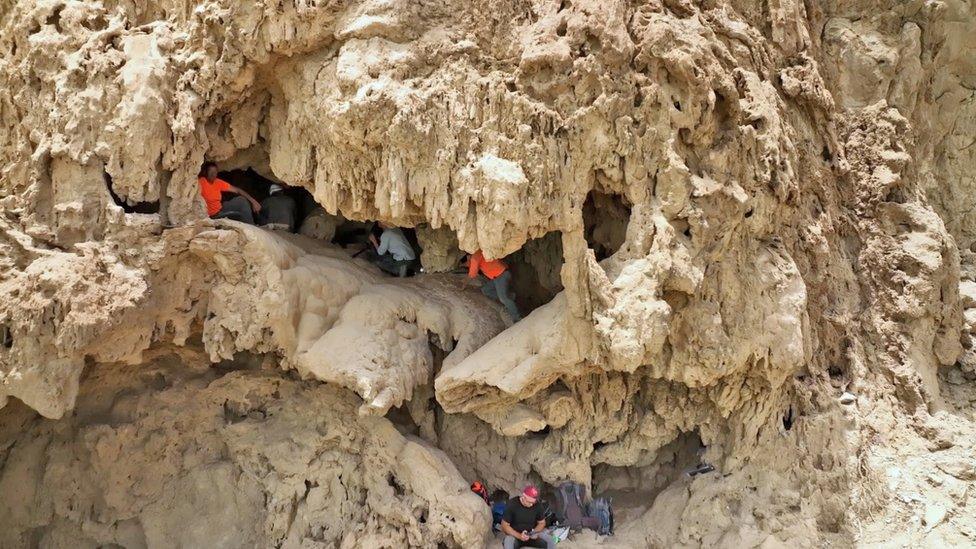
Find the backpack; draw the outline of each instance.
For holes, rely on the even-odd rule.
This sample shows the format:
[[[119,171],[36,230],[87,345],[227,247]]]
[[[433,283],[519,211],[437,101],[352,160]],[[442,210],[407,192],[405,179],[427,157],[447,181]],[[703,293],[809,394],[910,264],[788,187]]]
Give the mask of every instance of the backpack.
[[[575,531],[584,528],[596,530],[600,527],[598,519],[588,516],[584,511],[585,489],[581,484],[568,481],[558,485],[555,494],[555,516],[558,524],[566,526]]]
[[[491,495],[491,506],[493,529],[498,530],[509,500],[509,494],[505,491],[497,488]]]
[[[470,487],[471,491],[481,497],[486,504],[490,506],[491,504],[489,499],[487,490],[484,486],[480,481],[474,481]]]
[[[493,528],[498,528],[503,518],[507,505],[507,501],[495,501],[491,507]]]
[[[601,497],[593,500],[588,507],[588,515],[599,520],[599,526],[596,532],[601,535],[613,535],[614,520],[612,508],[612,498],[608,497]]]

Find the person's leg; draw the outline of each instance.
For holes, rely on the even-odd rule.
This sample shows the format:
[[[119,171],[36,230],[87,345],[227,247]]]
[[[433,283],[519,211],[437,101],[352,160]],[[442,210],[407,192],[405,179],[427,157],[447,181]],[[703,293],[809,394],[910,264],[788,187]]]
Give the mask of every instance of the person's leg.
[[[396,276],[403,278],[407,276],[410,267],[412,263],[412,260],[402,260],[396,262]]]
[[[243,196],[236,196],[231,199],[223,202],[221,209],[216,216],[226,216],[239,221],[254,225],[254,219],[250,204]]]
[[[497,297],[500,302],[504,305],[514,322],[518,322],[522,317],[514,300],[514,293],[511,289],[511,273],[507,270],[494,280]]]
[[[556,544],[550,535],[546,532],[542,532],[537,535],[537,539],[545,544],[540,547],[544,547],[546,549],[554,549]]]
[[[486,279],[481,287],[481,292],[487,297],[494,300],[497,300],[497,296],[495,282],[491,280]]]
[[[398,274],[398,263],[391,254],[384,254],[379,256],[375,264],[383,271],[389,274],[396,275]]]
[[[262,207],[261,215],[266,223],[271,224],[287,225],[289,231],[293,231],[295,226],[296,212],[297,207],[293,198],[289,196],[279,194],[270,196],[261,203]]]
[[[520,545],[517,539],[510,535],[506,535],[503,541],[503,549],[517,549]]]

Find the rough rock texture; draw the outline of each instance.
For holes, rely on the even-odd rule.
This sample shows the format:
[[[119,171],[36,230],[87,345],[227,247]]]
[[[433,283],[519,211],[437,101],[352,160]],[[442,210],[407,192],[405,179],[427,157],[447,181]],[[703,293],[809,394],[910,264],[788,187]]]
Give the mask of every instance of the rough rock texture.
[[[964,458],[976,445],[971,407],[976,364],[976,220],[974,4],[963,0],[896,2],[516,0],[414,2],[42,0],[0,3],[0,398],[14,397],[50,420],[34,418],[18,403],[0,411],[0,478],[33,478],[31,498],[4,498],[0,525],[14,546],[158,545],[175,538],[187,545],[376,546],[481,544],[486,518],[468,496],[430,494],[427,478],[461,487],[475,477],[502,488],[572,479],[619,495],[619,533],[612,541],[579,535],[575,545],[683,546],[966,545],[976,536],[968,490],[976,476]],[[329,243],[205,219],[194,176],[205,158],[309,190],[330,216],[416,227],[427,275],[393,281]],[[157,430],[185,457],[143,481],[123,480],[86,433],[107,423],[109,445],[122,446],[114,419],[73,414],[96,392],[149,402],[123,422],[135,433]],[[319,508],[296,511],[305,459],[280,450],[278,435],[304,447],[333,452],[336,443],[316,428],[318,406],[330,425],[368,450],[361,459],[342,449],[317,476],[358,467],[346,489],[316,496]],[[511,327],[502,311],[451,273],[464,251],[509,258],[528,317]],[[165,360],[173,378],[182,364],[202,383],[126,385],[124,373],[152,372],[170,345],[199,347],[213,363],[247,352],[265,354],[271,369],[295,370],[304,383],[276,374],[206,371],[203,356],[179,353]],[[218,401],[275,387],[294,421],[271,429],[221,416]],[[23,448],[55,437],[60,458],[73,463],[42,472]],[[401,448],[409,447],[412,482],[381,484]],[[146,464],[159,461],[157,447],[139,441],[126,451]],[[203,508],[227,528],[185,527]],[[324,503],[343,506],[345,522],[322,524]],[[689,479],[680,473],[702,459],[719,471]],[[224,441],[219,458],[188,459],[216,442]],[[110,499],[130,485],[143,487],[123,502]],[[173,502],[200,497],[193,514]],[[325,223],[308,231],[322,237],[336,232]],[[60,509],[69,488],[78,503]],[[240,539],[213,538],[230,527]]]
[[[298,381],[244,362],[222,363],[220,369],[207,368],[205,358],[188,351],[151,358],[137,366],[103,365],[92,370],[70,418],[55,423],[32,415],[23,405],[7,412],[3,427],[4,449],[9,464],[0,475],[6,525],[33,524],[45,527],[29,530],[4,528],[0,535],[2,547],[43,546],[100,547],[110,544],[126,547],[265,547],[278,546],[333,547],[473,546],[481,542],[489,521],[488,509],[471,493],[443,452],[400,432],[383,417],[356,417],[357,396],[331,385]]]

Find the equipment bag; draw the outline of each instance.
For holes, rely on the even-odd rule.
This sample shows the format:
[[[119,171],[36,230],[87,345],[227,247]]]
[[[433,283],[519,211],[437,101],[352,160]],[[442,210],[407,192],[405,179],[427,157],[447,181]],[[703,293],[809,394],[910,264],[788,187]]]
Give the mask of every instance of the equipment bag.
[[[493,525],[494,528],[498,528],[503,518],[507,505],[507,501],[499,501],[492,504],[491,508]]]
[[[599,535],[613,535],[614,521],[612,506],[612,498],[608,497],[602,497],[596,498],[590,503],[588,510],[588,515],[598,520],[599,524],[597,531]]]
[[[578,530],[582,528],[587,528],[595,530],[599,529],[599,519],[587,516],[584,505],[585,497],[585,488],[577,483],[567,481],[557,487],[555,495],[555,516],[558,524],[568,527],[573,530]]]

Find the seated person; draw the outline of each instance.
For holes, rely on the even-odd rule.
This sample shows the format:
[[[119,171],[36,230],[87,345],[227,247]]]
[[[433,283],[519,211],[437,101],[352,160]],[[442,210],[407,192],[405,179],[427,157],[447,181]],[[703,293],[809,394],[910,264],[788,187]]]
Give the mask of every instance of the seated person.
[[[254,225],[254,216],[252,212],[259,213],[262,206],[246,192],[218,178],[217,164],[208,161],[204,166],[204,171],[198,180],[201,195],[205,201],[208,215],[212,218],[228,218]],[[232,193],[238,195],[226,201],[221,200],[224,192]]]
[[[504,549],[517,549],[521,547],[531,547],[553,549],[555,544],[550,536],[545,532],[546,524],[544,512],[536,503],[540,493],[534,485],[527,485],[519,497],[513,498],[507,503],[501,522],[501,530],[505,537],[503,543]]]
[[[373,262],[382,270],[396,276],[404,277],[408,268],[416,259],[416,255],[412,247],[401,230],[379,221],[378,225],[383,230],[379,238],[371,233],[368,238],[375,248],[376,254]]]
[[[295,199],[284,192],[282,185],[272,183],[269,187],[269,196],[261,202],[261,219],[268,228],[286,230],[290,232],[294,232],[296,227],[297,207]]]

